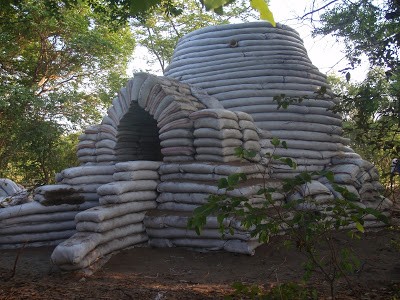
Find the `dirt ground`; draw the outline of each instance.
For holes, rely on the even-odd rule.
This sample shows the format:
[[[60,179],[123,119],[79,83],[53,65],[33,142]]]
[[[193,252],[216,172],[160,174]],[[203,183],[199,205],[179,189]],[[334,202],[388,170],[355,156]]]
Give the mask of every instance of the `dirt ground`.
[[[282,237],[278,237],[269,244],[259,247],[254,256],[239,255],[223,252],[203,253],[177,248],[158,249],[141,247],[124,250],[113,256],[100,268],[91,275],[79,273],[62,273],[51,265],[50,258],[53,247],[24,249],[20,252],[15,277],[5,280],[12,269],[18,250],[0,250],[0,299],[172,299],[216,299],[231,295],[233,291],[232,284],[236,282],[259,285],[267,289],[280,283],[289,282],[300,282],[304,273],[301,264],[304,258],[298,251],[280,246]],[[350,240],[343,235],[338,235],[336,242],[351,248],[358,253],[363,266],[348,278],[352,281],[352,289],[344,281],[337,284],[337,299],[399,299],[400,295],[400,242],[399,230],[387,229],[366,233],[361,240]],[[308,285],[317,290],[319,299],[329,298],[328,285],[317,273]]]

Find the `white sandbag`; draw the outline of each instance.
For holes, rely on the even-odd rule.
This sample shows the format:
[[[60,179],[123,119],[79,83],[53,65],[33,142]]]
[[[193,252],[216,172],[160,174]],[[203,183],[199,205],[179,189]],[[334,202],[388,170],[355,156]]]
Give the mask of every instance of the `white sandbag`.
[[[194,154],[195,152],[195,148],[190,146],[191,147],[186,146],[182,146],[178,147],[178,146],[176,147],[169,147],[163,148],[161,149],[161,153],[165,156],[190,156]]]
[[[237,139],[241,139],[243,136],[241,132],[239,130],[235,129],[227,129],[217,130],[210,128],[199,128],[194,130],[193,135],[197,138],[207,138],[226,139],[230,138]]]
[[[220,179],[226,177],[222,175],[212,174],[207,174],[187,173],[169,173],[171,174],[161,175],[160,179],[161,181],[182,180],[206,181],[217,181]]]
[[[64,178],[62,182],[63,184],[74,185],[79,185],[95,183],[105,184],[113,181],[113,175],[109,174],[111,175],[87,175],[71,178]]]
[[[76,225],[76,230],[79,232],[93,232],[100,233],[104,232],[131,224],[141,223],[145,217],[145,213],[132,213],[128,214],[104,221],[99,223],[87,221],[77,222]]]
[[[116,141],[107,139],[103,139],[105,140],[98,141],[96,144],[96,148],[107,148],[114,149],[116,144],[117,144]]]
[[[109,166],[82,166],[65,169],[61,172],[62,176],[66,178],[74,178],[79,176],[94,175],[112,175],[115,171],[115,166],[111,165]]]
[[[135,181],[118,181],[109,183],[101,186],[97,189],[97,193],[102,196],[107,195],[120,195],[124,193],[135,191],[151,191],[156,189],[158,184],[157,180],[137,180]]]
[[[226,147],[239,147],[242,145],[242,141],[239,139],[226,139],[206,138],[196,138],[193,143],[195,147],[221,147],[219,148]]]
[[[116,239],[135,234],[145,232],[144,224],[140,223],[135,224],[131,224],[126,226],[113,229],[103,233],[81,232],[76,233],[70,238],[57,246],[51,257],[52,261],[57,265],[68,264],[77,264],[91,251],[99,245],[110,241]]]
[[[259,133],[257,131],[250,129],[245,129],[242,131],[243,137],[242,139],[245,141],[253,140],[255,141],[259,141],[260,139]]]
[[[170,123],[165,125],[159,129],[159,133],[161,134],[168,131],[178,129],[191,129],[193,126],[193,121],[188,118],[183,118],[174,121]]]
[[[35,193],[44,195],[45,194],[48,192],[68,191],[76,191],[70,186],[72,185],[64,184],[59,184],[55,185],[47,185],[41,186],[36,188],[34,192]]]
[[[104,205],[92,208],[81,212],[76,215],[75,220],[76,222],[85,221],[96,222],[98,223],[103,221],[130,213],[136,212],[140,212],[152,209],[156,207],[156,202],[150,201],[142,201],[138,202],[131,202],[115,205]]]
[[[154,191],[141,191],[129,192],[118,195],[107,195],[100,197],[99,202],[101,205],[112,204],[118,204],[136,201],[154,201],[157,197],[157,193],[154,189]]]
[[[160,147],[168,147],[187,146],[193,146],[193,139],[187,138],[174,138],[172,139],[168,139],[161,141],[160,145],[162,146]]]
[[[77,146],[77,150],[85,148],[92,148],[92,149],[96,147],[96,143],[95,141],[87,140],[82,140],[84,141],[80,141]]]
[[[171,130],[160,134],[159,138],[161,141],[169,139],[178,138],[188,138],[192,139],[193,138],[193,134],[190,130],[182,129],[174,129],[176,130]]]
[[[238,116],[239,124],[240,126],[240,121],[245,120],[245,121],[249,121],[253,122],[254,121],[251,115],[245,112],[239,111],[232,111]]]
[[[184,173],[193,173],[206,174],[213,173],[214,171],[215,166],[214,164],[206,163],[183,163],[181,164],[176,163],[172,164],[164,164],[160,166],[159,172],[162,176],[164,174],[179,173],[177,172]]]
[[[157,198],[157,203],[172,202],[184,203],[193,204],[204,204],[208,202],[207,198],[208,198],[209,194],[203,193],[177,193],[165,192],[160,194]]]
[[[163,159],[164,162],[169,162],[173,163],[180,162],[185,162],[194,161],[194,157],[193,156],[181,155],[173,155],[169,156],[165,156]]]
[[[243,148],[246,150],[252,150],[258,152],[261,150],[261,146],[259,142],[257,141],[245,141],[247,142],[243,143]]]
[[[222,162],[232,162],[241,161],[239,160],[241,159],[234,155],[229,155],[223,156],[219,155],[207,154],[198,154],[194,156],[197,161]]]
[[[118,172],[114,173],[113,178],[116,181],[123,181],[142,180],[157,180],[159,179],[159,175],[157,171],[147,170],[139,170],[137,171],[126,171]]]
[[[227,129],[239,129],[239,126],[237,121],[229,119],[223,118],[218,119],[207,117],[199,119],[198,119],[194,121],[194,127],[195,129],[202,128],[211,128],[216,130]]]
[[[243,130],[248,129],[257,130],[257,126],[255,125],[254,121],[242,120],[240,120],[238,124],[239,124],[240,129]]]
[[[223,109],[223,107],[221,103],[215,98],[207,94],[207,92],[202,89],[197,88],[194,86],[190,86],[190,90],[191,94],[207,107],[216,109],[219,108]]]
[[[100,154],[102,155],[97,155],[96,158],[96,162],[103,163],[107,162],[108,163],[113,164],[116,160],[116,155],[110,155]]]
[[[158,185],[157,189],[159,192],[184,193],[206,193],[219,194],[223,194],[223,190],[218,189],[216,186],[196,183],[184,182],[177,184],[173,182],[162,182]]]
[[[22,187],[17,185],[16,183],[9,179],[4,178],[0,178],[0,189],[2,189],[10,196],[18,193],[22,191],[23,189]]]
[[[228,240],[224,245],[224,250],[230,252],[243,254],[250,255],[254,255],[255,253],[255,249],[262,244],[256,240],[247,241],[235,240]]]
[[[165,202],[167,203],[162,203],[158,204],[157,209],[160,210],[165,210],[181,212],[191,212],[199,206],[200,205],[183,203],[169,202]]]
[[[4,235],[0,235],[0,244],[26,243],[44,241],[58,240],[62,239],[66,239],[73,235],[76,231],[74,230],[67,230],[63,231],[55,231],[35,233],[26,233],[18,234]]]
[[[19,224],[9,225],[0,227],[0,235],[13,235],[22,234],[29,233],[27,234],[34,233],[45,233],[55,231],[75,230],[75,223],[72,219],[68,221],[52,222],[41,223],[33,222]]]
[[[71,205],[65,204],[53,206],[44,206],[37,202],[32,202],[0,209],[0,221],[5,220],[10,218],[19,217],[36,214],[44,214],[56,212],[75,211],[79,211],[87,209],[93,207],[95,204],[88,202],[82,204],[76,205]]]
[[[221,148],[215,147],[196,147],[196,153],[199,154],[207,154],[223,156],[227,156],[234,155],[236,152],[236,148],[238,147],[225,147]]]
[[[148,239],[147,235],[143,233],[135,234],[128,236],[112,240],[103,244],[99,245],[92,251],[87,254],[79,263],[74,265],[68,264],[62,265],[58,265],[59,268],[63,270],[68,270],[68,271],[81,269],[85,268],[89,266],[95,262],[100,258],[115,251],[123,249],[137,244],[141,244],[147,241]]]
[[[354,164],[342,164],[340,165],[336,165],[330,168],[330,172],[331,171],[336,174],[342,173],[344,174],[348,174],[352,177],[356,178],[362,171],[361,171],[360,167]]]
[[[202,109],[191,114],[190,117],[193,120],[204,118],[227,119],[238,121],[238,117],[235,113],[225,109]]]
[[[79,232],[73,235],[72,237],[58,245],[51,256],[52,262],[58,266],[66,264],[73,265],[80,265],[82,267],[81,263],[89,253],[93,251],[93,255],[96,255],[96,260],[104,254],[99,251],[94,251],[96,247],[105,243],[129,236],[140,234],[144,233],[144,228],[143,224],[139,223],[111,230],[102,234],[98,233],[93,233]]]
[[[115,165],[116,169],[116,171],[120,172],[123,171],[127,171],[148,170],[157,170],[162,163],[163,162],[157,161],[129,161],[125,162],[121,162]]]
[[[61,222],[65,221],[74,220],[75,216],[79,211],[68,211],[66,212],[45,213],[39,214],[26,215],[19,217],[13,217],[6,219],[0,221],[0,228],[7,226],[19,224],[22,225],[33,223],[48,223],[58,221],[56,222]]]

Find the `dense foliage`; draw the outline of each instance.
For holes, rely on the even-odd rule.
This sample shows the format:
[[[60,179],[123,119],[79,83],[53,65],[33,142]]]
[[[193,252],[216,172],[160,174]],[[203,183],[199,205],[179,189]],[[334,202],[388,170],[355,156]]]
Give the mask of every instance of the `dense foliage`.
[[[400,114],[400,70],[399,66],[400,26],[400,2],[396,0],[373,1],[369,0],[349,1],[335,1],[320,12],[320,21],[313,33],[323,35],[332,34],[340,41],[344,42],[346,55],[350,63],[348,70],[347,79],[350,79],[351,69],[362,63],[362,57],[367,57],[370,65],[370,70],[363,82],[352,84],[339,84],[342,88],[336,91],[342,100],[337,110],[343,113],[345,118],[345,131],[352,140],[354,149],[380,168],[381,174],[388,175],[391,159],[400,156],[400,140],[399,136]],[[332,84],[339,83],[335,79]]]
[[[0,177],[6,176],[30,184],[36,182],[49,183],[54,177],[54,172],[72,163],[70,159],[66,161],[61,160],[65,153],[74,151],[71,141],[65,134],[74,130],[78,130],[84,125],[98,121],[101,115],[101,110],[109,105],[113,93],[120,87],[129,58],[133,51],[134,41],[128,26],[111,27],[104,16],[95,12],[87,5],[79,3],[72,7],[59,8],[60,14],[54,15],[50,7],[46,6],[46,1],[35,1],[25,0],[16,5],[10,4],[0,11],[0,137]]]

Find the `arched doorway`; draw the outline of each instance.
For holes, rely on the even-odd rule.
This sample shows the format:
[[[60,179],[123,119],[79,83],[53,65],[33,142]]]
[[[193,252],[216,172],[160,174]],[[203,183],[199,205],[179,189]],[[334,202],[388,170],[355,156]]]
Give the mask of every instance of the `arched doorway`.
[[[127,161],[144,160],[163,161],[163,156],[161,150],[157,121],[153,119],[153,117],[136,103],[132,103],[128,112],[123,116],[117,129],[117,143],[115,149],[117,161]]]

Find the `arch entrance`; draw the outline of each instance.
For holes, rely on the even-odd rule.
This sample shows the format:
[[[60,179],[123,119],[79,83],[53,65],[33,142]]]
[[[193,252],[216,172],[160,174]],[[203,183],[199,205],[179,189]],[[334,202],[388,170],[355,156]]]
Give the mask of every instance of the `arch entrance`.
[[[161,150],[157,121],[146,111],[137,104],[133,103],[128,111],[122,118],[117,129],[117,143],[115,149],[117,161],[128,161],[143,160],[162,161],[163,157]]]

